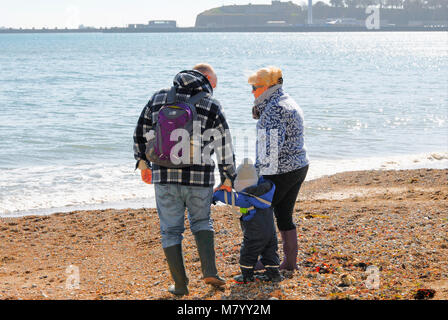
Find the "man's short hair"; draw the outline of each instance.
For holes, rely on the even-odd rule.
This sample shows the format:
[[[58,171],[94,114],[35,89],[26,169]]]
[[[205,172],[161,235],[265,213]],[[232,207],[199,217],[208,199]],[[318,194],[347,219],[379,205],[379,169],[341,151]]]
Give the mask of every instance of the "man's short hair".
[[[193,69],[194,70],[198,71],[204,74],[214,74],[215,72],[213,68],[210,64],[205,63],[201,63],[194,66]]]

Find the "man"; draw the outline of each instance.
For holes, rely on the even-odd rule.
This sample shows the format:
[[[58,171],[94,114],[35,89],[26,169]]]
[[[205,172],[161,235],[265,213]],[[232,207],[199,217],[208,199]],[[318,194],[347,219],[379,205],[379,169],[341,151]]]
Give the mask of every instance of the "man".
[[[191,230],[194,235],[199,254],[204,281],[208,284],[216,286],[223,286],[226,282],[219,277],[216,266],[214,243],[214,232],[210,215],[210,210],[213,193],[215,165],[213,161],[195,163],[191,166],[178,169],[163,167],[149,162],[145,154],[146,134],[154,128],[153,118],[166,102],[169,89],[164,89],[155,93],[141,113],[134,135],[134,155],[137,162],[136,166],[141,170],[142,179],[147,183],[154,183],[157,209],[159,217],[163,248],[170,271],[175,284],[167,290],[175,295],[183,295],[188,294],[188,278],[185,271],[182,249],[185,210],[187,207]],[[217,156],[222,188],[226,185],[230,185],[235,178],[235,162],[231,140],[226,134],[229,128],[219,103],[216,99],[212,98],[213,90],[217,85],[217,75],[209,64],[198,64],[191,70],[182,71],[175,76],[174,83],[176,90],[176,101],[185,102],[191,97],[201,92],[208,94],[196,104],[197,119],[200,124],[202,138],[207,131],[219,132],[220,136],[207,139],[201,139],[201,152],[213,142]]]

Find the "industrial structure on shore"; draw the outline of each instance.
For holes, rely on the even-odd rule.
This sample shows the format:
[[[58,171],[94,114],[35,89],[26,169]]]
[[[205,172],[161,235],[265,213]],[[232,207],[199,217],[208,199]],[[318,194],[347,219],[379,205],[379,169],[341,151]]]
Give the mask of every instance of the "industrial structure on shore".
[[[256,5],[252,4],[244,5],[232,5],[209,9],[201,13],[197,16],[195,28],[236,27],[281,27],[319,26],[323,27],[346,26],[361,27],[365,26],[367,15],[365,6],[354,6],[350,7],[340,6],[330,6],[320,1],[308,0],[308,5],[302,7],[290,1],[286,2],[273,0],[270,5]],[[441,5],[436,8],[420,8],[416,9],[376,6],[381,12],[380,22],[382,27],[416,27],[448,25],[448,6]]]

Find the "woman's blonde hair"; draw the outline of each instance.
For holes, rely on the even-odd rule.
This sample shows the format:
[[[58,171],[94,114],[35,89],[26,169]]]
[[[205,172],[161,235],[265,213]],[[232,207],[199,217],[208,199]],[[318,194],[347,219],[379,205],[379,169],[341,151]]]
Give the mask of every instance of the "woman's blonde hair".
[[[282,71],[280,68],[271,66],[272,67],[263,68],[259,70],[255,73],[249,77],[248,82],[249,84],[256,85],[261,85],[270,87],[283,82],[283,78]]]

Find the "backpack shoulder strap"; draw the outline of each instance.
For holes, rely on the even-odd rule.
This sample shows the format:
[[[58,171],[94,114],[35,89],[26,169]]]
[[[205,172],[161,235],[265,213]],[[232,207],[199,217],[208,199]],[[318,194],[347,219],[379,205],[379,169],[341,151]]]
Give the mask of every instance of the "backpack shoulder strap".
[[[167,97],[166,104],[172,104],[176,102],[176,89],[173,85],[170,90],[167,94]]]
[[[202,91],[197,94],[191,97],[187,100],[187,103],[193,105],[197,104],[200,100],[204,98],[208,93],[204,91]]]
[[[265,203],[263,204],[271,206],[272,203],[270,201],[266,200],[254,195],[248,193],[242,192],[238,192],[240,193],[254,198],[262,203]]]
[[[152,114],[152,119],[153,125],[156,125],[158,121],[158,116],[161,108],[165,105],[174,104],[176,101],[176,87],[174,86],[172,86],[168,92],[167,95],[165,104],[159,106],[159,110],[157,111],[153,111]]]

